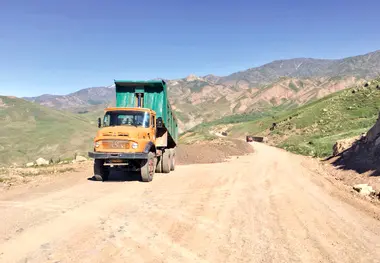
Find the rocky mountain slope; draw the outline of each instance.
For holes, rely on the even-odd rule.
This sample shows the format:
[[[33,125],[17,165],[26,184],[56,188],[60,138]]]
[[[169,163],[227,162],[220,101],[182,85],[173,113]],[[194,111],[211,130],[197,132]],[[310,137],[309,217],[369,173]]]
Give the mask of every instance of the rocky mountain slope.
[[[266,116],[254,116],[251,121],[244,116],[237,115],[224,118],[213,123],[207,123],[199,125],[183,135],[181,138],[183,142],[190,142],[210,138],[210,132],[219,133],[226,131],[229,136],[243,138],[247,135],[255,135],[267,137],[268,143],[298,154],[309,155],[317,157],[327,157],[332,155],[334,143],[339,140],[361,135],[369,130],[376,121],[380,108],[380,78],[366,83],[362,86],[348,89],[334,93],[323,98],[294,109],[278,112],[274,112]],[[364,147],[374,153],[380,153],[380,139],[378,139],[380,130],[376,126],[371,129],[366,138],[368,144]],[[236,123],[230,123],[233,118],[240,121]],[[358,158],[364,160],[369,160],[369,158]],[[228,121],[223,121],[223,119],[228,119]],[[374,149],[372,145],[376,146]]]
[[[175,106],[178,118],[185,123],[182,127],[186,130],[200,123],[217,119],[229,115],[253,112],[264,112],[274,107],[283,106],[283,109],[296,107],[310,101],[318,99],[332,93],[360,83],[365,80],[361,78],[351,77],[329,77],[300,79],[283,77],[272,83],[254,88],[248,88],[241,86],[236,87],[219,84],[211,84],[201,79],[190,82],[185,80],[169,81],[170,89],[172,96],[172,102]]]
[[[200,77],[190,75],[186,78],[175,80],[167,80],[170,97],[178,118],[181,131],[187,130],[202,122],[214,120],[229,115],[266,110],[273,107],[282,105],[286,108],[295,107],[351,86],[361,84],[367,79],[375,78],[380,72],[380,50],[364,55],[336,60],[329,60],[302,58],[277,61],[255,68],[222,77],[211,75]],[[50,107],[61,109],[68,109],[75,112],[99,110],[105,106],[114,104],[114,90],[112,86],[85,89],[65,96],[47,95],[25,99]]]

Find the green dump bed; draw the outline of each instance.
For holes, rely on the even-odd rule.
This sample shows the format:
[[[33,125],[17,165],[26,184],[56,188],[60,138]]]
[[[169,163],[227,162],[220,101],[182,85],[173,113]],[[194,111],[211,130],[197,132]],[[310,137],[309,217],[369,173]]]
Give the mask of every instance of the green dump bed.
[[[116,107],[137,107],[136,102],[136,94],[140,93],[143,94],[143,108],[148,108],[154,110],[157,114],[156,118],[161,117],[165,126],[168,131],[171,138],[177,145],[178,133],[178,124],[170,105],[167,94],[167,88],[166,84],[163,80],[141,81],[119,80],[115,80],[116,94]]]

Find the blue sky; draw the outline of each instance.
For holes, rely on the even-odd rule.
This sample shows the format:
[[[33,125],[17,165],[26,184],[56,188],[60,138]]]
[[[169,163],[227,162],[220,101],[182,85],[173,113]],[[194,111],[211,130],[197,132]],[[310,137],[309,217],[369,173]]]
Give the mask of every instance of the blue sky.
[[[47,93],[56,94],[66,94],[86,87],[110,85],[114,79],[182,78],[190,74],[203,75],[210,74],[225,75],[279,59],[299,57],[328,58],[339,58],[366,53],[380,49],[380,15],[380,1],[325,0],[313,1],[306,0],[248,1],[235,0],[229,1],[204,0],[200,1],[152,1],[142,1],[113,0],[107,1],[79,0],[0,0],[0,95],[30,96]]]

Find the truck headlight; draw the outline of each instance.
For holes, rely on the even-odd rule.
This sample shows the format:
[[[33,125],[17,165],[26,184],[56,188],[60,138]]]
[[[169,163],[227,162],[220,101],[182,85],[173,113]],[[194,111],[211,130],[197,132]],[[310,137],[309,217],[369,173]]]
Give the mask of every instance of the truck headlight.
[[[131,147],[132,145],[132,149],[137,149],[138,147],[138,143],[134,142],[135,143],[132,143]]]
[[[101,144],[100,141],[96,141],[98,142],[94,142],[96,143],[94,144],[95,148],[98,148],[100,145]]]

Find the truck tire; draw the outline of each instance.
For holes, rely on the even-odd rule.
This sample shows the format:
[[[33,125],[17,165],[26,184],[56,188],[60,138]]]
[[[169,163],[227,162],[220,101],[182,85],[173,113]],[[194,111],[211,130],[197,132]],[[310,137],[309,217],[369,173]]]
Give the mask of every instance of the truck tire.
[[[109,175],[109,170],[108,168],[104,166],[104,160],[96,159],[94,161],[94,176],[95,180],[100,181],[108,181]]]
[[[149,182],[153,180],[153,177],[155,172],[156,162],[155,154],[151,152],[148,155],[148,159],[142,161],[142,165],[140,170],[142,182]]]
[[[162,161],[161,159],[162,165],[162,172],[165,173],[170,173],[171,167],[171,163],[170,156],[171,158],[170,151],[171,150],[167,149],[163,152],[162,157]]]
[[[161,156],[157,158],[156,170],[154,171],[157,173],[162,173],[162,156]]]
[[[170,157],[171,163],[171,169],[169,170],[173,171],[175,170],[175,166],[176,154],[174,147],[173,149],[170,149],[171,155],[171,159]]]

